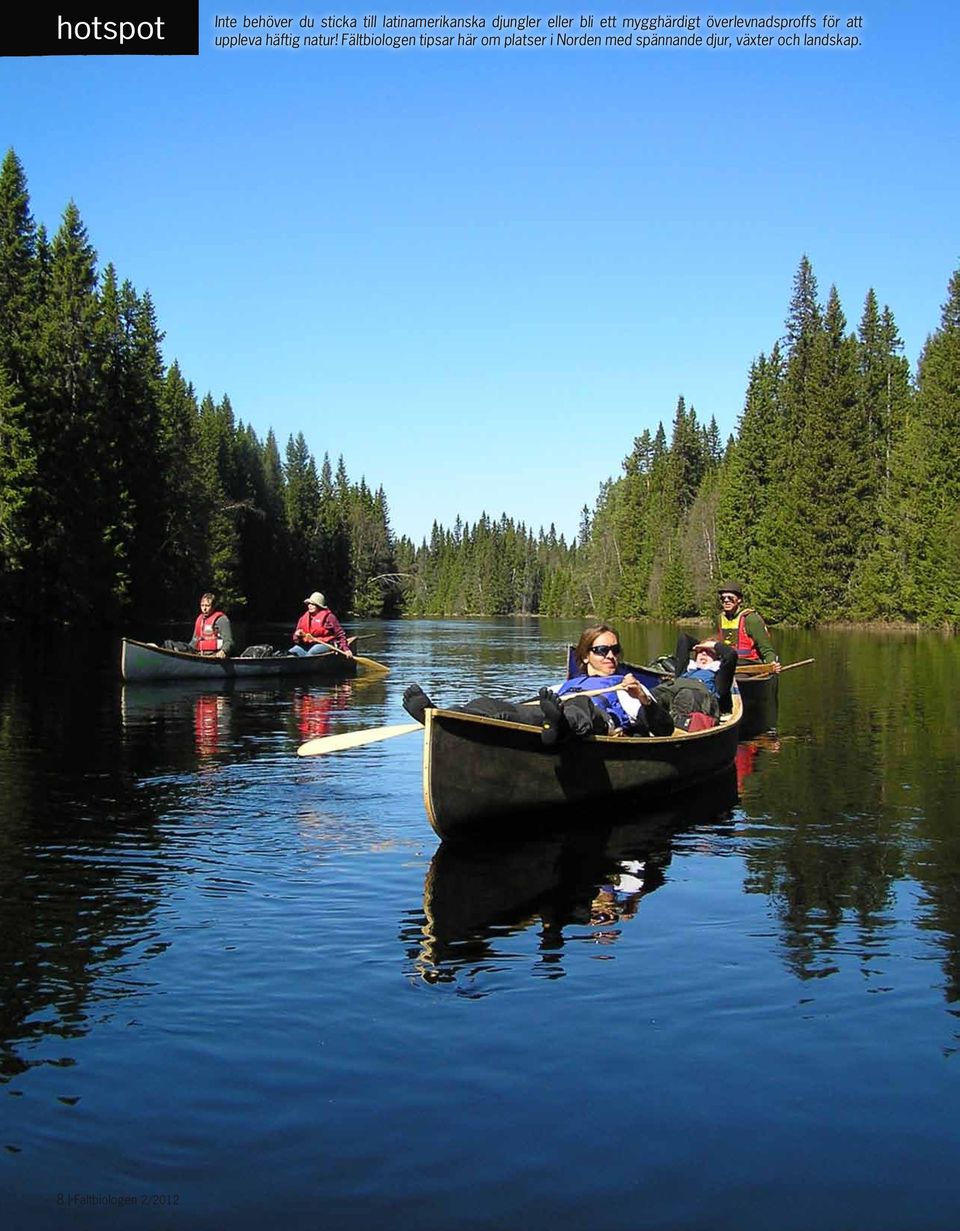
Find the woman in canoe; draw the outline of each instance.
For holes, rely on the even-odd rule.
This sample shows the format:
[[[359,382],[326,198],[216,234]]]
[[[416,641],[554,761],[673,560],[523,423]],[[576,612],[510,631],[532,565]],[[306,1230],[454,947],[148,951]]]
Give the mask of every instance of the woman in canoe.
[[[567,680],[555,691],[545,687],[539,692],[541,738],[545,745],[551,746],[567,736],[610,735],[671,735],[675,728],[669,713],[631,672],[622,670],[620,665],[621,647],[618,633],[607,624],[599,624],[585,629],[576,648],[577,676]],[[465,705],[451,708],[464,712],[536,726],[533,707],[486,697],[479,697]],[[404,691],[403,702],[404,709],[419,722],[423,722],[426,709],[435,705],[417,684],[412,684]],[[587,697],[579,694],[610,688],[602,695]]]
[[[671,735],[674,730],[674,723],[668,711],[621,662],[622,649],[618,632],[606,623],[584,629],[574,652],[576,673],[556,690],[557,698],[572,697],[562,708],[559,719],[561,735],[565,725],[575,734],[644,735]],[[575,694],[621,685],[617,691],[590,698],[579,697],[574,705]],[[582,701],[589,701],[590,706],[586,713],[590,721],[590,730],[584,728]],[[543,707],[543,689],[539,697]]]

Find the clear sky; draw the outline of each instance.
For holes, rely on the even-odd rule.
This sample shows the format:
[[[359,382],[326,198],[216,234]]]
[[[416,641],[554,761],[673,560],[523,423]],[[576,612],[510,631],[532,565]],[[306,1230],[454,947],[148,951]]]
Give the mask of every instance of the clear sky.
[[[736,427],[750,363],[780,336],[797,264],[809,256],[824,298],[834,283],[852,328],[870,286],[894,312],[911,364],[937,323],[949,276],[960,263],[957,53],[960,17],[956,0],[876,0],[805,10],[800,3],[580,4],[432,0],[379,7],[311,0],[202,1],[199,57],[0,58],[3,147],[13,147],[25,168],[35,219],[55,231],[68,200],[75,200],[100,259],[155,300],[167,363],[176,359],[199,394],[229,395],[237,417],[280,442],[302,429],[315,458],[343,456],[350,479],[385,489],[394,531],[420,540],[433,524],[505,512],[535,529],[552,523],[569,538],[642,429],[670,423],[679,394],[726,435]],[[716,48],[216,49],[214,15],[356,15],[367,14],[538,15],[542,34],[552,14],[607,16],[676,14],[709,15],[838,17],[837,33],[858,35],[861,48]]]

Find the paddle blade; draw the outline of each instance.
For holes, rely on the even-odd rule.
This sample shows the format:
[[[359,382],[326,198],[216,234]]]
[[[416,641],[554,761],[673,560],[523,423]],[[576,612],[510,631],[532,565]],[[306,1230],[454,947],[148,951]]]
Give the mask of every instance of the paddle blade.
[[[417,723],[401,724],[314,738],[299,746],[297,750],[297,756],[322,755],[354,748],[423,730],[422,724]]]
[[[354,661],[365,670],[372,673],[387,674],[390,669],[382,664],[368,657],[354,655]]]

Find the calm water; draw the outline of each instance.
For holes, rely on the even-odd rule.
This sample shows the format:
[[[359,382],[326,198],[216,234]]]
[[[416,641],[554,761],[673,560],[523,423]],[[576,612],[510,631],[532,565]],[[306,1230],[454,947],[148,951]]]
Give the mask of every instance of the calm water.
[[[497,686],[506,665],[514,697],[556,677],[573,623],[504,621],[368,625],[362,651],[392,667],[389,677],[334,686],[270,686],[217,693],[192,686],[119,686],[116,648],[50,657],[36,669],[13,641],[0,642],[0,992],[0,1210],[8,1227],[366,1228],[791,1229],[898,1231],[956,1226],[960,977],[960,733],[955,719],[960,643],[901,635],[782,633],[783,659],[818,661],[782,677],[779,730],[742,747],[735,775],[669,813],[617,815],[618,825],[496,851],[440,850],[422,812],[419,735],[327,758],[296,759],[296,745],[312,735],[404,720],[399,695],[411,679],[450,704]],[[628,656],[643,659],[670,647],[672,629],[624,629]]]

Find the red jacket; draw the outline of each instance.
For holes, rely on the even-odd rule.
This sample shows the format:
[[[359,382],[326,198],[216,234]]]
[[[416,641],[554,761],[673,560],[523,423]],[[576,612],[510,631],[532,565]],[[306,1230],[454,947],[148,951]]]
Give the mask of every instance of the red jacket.
[[[337,618],[329,608],[322,608],[312,615],[308,610],[299,619],[292,637],[294,642],[299,642],[303,634],[309,634],[321,641],[330,644],[335,644],[342,650],[346,651],[348,647],[347,637]]]
[[[193,644],[197,653],[213,653],[219,651],[222,647],[222,639],[218,635],[215,627],[216,621],[224,616],[224,612],[214,611],[205,616],[202,612],[196,619],[193,638]]]

